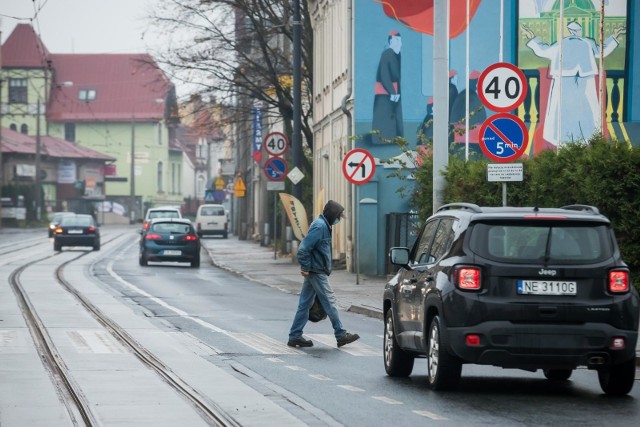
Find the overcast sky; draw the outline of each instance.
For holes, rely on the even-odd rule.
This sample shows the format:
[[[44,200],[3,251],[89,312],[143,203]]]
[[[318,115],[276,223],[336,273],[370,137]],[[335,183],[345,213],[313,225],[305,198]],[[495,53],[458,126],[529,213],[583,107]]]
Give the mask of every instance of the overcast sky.
[[[50,53],[141,53],[147,51],[147,46],[153,46],[157,39],[150,35],[147,17],[149,8],[162,0],[0,0],[0,28],[3,44],[18,23],[31,23]]]

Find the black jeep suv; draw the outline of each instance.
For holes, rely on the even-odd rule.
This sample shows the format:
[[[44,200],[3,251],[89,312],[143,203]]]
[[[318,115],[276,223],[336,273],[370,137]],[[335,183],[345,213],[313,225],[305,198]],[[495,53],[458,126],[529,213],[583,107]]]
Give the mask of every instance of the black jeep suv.
[[[572,205],[558,209],[540,208],[484,207],[466,203],[444,205],[427,221],[412,248],[391,248],[390,262],[401,267],[384,291],[384,365],[389,376],[407,376],[411,374],[415,357],[428,357],[428,385],[435,390],[454,389],[460,380],[462,363],[470,363],[536,371],[541,369],[548,380],[566,380],[579,365],[596,370],[602,390],[607,394],[624,395],[632,389],[635,375],[635,356],[639,319],[639,295],[632,285],[628,268],[622,260],[610,222],[594,206]]]

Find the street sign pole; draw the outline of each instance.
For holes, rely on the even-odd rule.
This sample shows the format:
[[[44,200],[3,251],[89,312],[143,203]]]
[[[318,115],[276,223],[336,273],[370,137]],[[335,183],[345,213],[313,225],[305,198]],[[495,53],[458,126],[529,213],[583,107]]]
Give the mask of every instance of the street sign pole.
[[[277,226],[277,200],[278,192],[274,192],[274,219],[273,232],[274,240],[273,238],[274,248],[274,260],[278,259],[277,258],[277,232],[276,234]]]

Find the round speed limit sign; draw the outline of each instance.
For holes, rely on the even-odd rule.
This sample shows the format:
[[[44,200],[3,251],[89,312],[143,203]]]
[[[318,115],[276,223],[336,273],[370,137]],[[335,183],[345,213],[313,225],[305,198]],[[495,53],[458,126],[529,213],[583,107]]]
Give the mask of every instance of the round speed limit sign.
[[[485,69],[480,76],[478,82],[478,92],[480,99],[485,106],[491,110],[498,112],[510,112],[519,106],[525,99],[527,92],[527,82],[524,74],[519,68],[512,64],[503,62],[494,64]]]
[[[263,142],[263,145],[268,154],[272,156],[281,156],[287,151],[289,144],[287,137],[283,133],[279,132],[274,132],[267,134]]]

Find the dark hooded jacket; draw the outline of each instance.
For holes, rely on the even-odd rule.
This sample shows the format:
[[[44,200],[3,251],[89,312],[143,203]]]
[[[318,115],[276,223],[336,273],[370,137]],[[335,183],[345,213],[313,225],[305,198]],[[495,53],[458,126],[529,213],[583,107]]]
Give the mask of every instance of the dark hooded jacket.
[[[329,200],[325,206],[321,215],[315,220],[311,224],[307,234],[302,241],[299,247],[297,257],[302,269],[300,270],[305,271],[330,275],[332,268],[331,226],[336,219],[343,213],[344,209],[341,205],[334,201]]]

